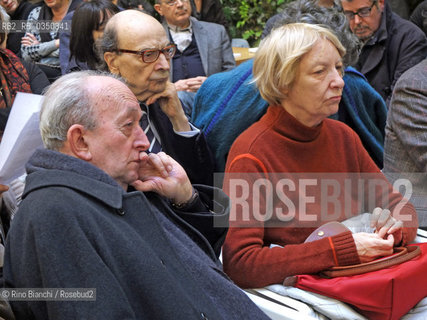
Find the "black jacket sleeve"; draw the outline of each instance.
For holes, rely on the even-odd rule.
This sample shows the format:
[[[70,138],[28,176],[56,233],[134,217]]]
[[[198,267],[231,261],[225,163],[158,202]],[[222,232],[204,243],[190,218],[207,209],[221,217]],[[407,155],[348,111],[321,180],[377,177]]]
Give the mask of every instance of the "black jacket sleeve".
[[[47,77],[43,71],[35,64],[31,62],[25,61],[22,58],[21,61],[23,65],[26,69],[29,76],[30,85],[31,87],[32,93],[37,94],[42,94],[44,90],[50,83]]]
[[[203,132],[201,132],[192,137],[185,137],[175,133],[172,125],[168,117],[164,114],[159,105],[156,103],[149,107],[150,109],[149,114],[150,120],[154,125],[160,137],[162,146],[162,150],[176,160],[185,170],[192,184],[198,184],[213,185],[213,177],[215,162]]]

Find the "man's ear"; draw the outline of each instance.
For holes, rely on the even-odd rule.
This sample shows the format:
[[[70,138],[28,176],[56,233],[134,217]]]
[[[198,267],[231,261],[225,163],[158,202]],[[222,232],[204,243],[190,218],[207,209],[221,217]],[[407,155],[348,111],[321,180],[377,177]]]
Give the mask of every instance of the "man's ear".
[[[380,11],[383,11],[384,10],[384,6],[385,6],[384,0],[378,0],[378,5],[380,9]]]
[[[90,152],[86,134],[87,130],[80,124],[73,124],[69,129],[67,133],[67,139],[69,151],[76,157],[89,162],[92,158],[91,152]]]
[[[159,15],[163,16],[162,11],[161,5],[157,3],[155,5],[154,3],[154,8],[159,14]]]
[[[113,74],[120,75],[120,71],[119,64],[117,60],[118,57],[116,53],[114,52],[105,52],[104,55],[104,59],[108,67],[110,72]]]

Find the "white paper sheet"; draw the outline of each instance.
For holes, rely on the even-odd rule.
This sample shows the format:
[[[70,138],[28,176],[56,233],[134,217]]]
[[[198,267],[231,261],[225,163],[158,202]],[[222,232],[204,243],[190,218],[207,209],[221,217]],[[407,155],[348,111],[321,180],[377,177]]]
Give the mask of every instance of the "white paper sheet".
[[[40,135],[39,126],[39,112],[43,96],[39,95],[19,92],[16,96],[5,129],[0,146],[0,183],[6,185],[16,178],[25,173],[25,164],[36,149],[43,146],[42,140]]]

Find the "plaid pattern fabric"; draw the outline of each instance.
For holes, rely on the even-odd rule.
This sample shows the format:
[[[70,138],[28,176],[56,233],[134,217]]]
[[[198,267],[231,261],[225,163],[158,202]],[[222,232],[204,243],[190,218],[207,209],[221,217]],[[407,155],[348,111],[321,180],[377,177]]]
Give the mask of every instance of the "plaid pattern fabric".
[[[27,72],[18,57],[13,54],[9,49],[0,49],[0,79],[1,83],[0,94],[0,108],[11,108],[17,92],[24,92],[31,93],[31,88],[29,82],[29,77]],[[3,134],[4,127],[2,122],[2,126],[0,129],[0,141]]]
[[[31,93],[31,90],[29,82],[29,77],[26,70],[20,61],[18,57],[13,54],[10,50],[6,49],[0,49],[0,60],[1,82],[1,91],[0,108],[11,107],[15,98],[17,92],[24,92]]]

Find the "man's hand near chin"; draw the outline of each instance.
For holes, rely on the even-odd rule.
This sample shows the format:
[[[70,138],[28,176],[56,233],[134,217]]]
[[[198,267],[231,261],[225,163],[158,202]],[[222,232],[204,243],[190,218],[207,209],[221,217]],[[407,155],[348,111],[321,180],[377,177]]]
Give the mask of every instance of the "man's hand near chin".
[[[159,154],[140,152],[140,158],[139,179],[131,184],[136,190],[145,192],[150,191],[155,192],[167,198],[174,204],[180,204],[188,202],[191,198],[193,194],[193,188],[189,179],[184,169],[174,159],[163,152],[157,153]]]
[[[176,132],[180,132],[191,131],[191,127],[185,114],[180,101],[177,94],[177,91],[174,84],[169,81],[168,80],[165,90],[159,93],[154,94],[146,100],[146,104],[148,105],[152,104],[157,101],[159,104],[162,110],[168,117],[172,124],[173,128]]]

